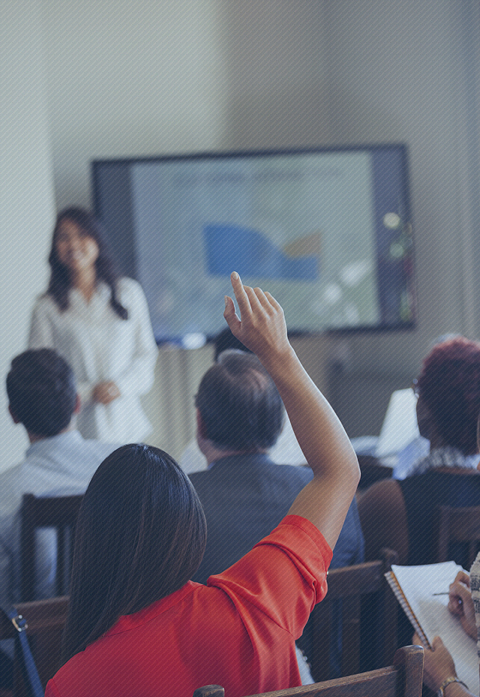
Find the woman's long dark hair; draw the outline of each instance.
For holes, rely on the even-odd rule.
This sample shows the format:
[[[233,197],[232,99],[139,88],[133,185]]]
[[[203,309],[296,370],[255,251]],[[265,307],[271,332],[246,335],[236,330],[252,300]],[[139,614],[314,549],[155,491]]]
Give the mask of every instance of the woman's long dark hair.
[[[116,450],[105,459],[95,473],[85,494],[77,523],[69,607],[64,636],[62,658],[63,663],[97,639],[113,626],[121,615],[135,613],[181,588],[196,572],[203,556],[206,542],[206,523],[202,506],[188,477],[168,454],[156,448],[143,445],[126,445]]]
[[[98,244],[99,254],[95,263],[96,275],[96,280],[105,282],[110,288],[111,292],[110,304],[115,313],[122,319],[128,319],[128,311],[119,301],[117,297],[117,274],[115,270],[113,261],[108,250],[101,225],[92,213],[79,207],[69,207],[58,214],[53,234],[51,250],[48,259],[51,269],[51,274],[47,294],[51,296],[62,311],[69,308],[69,291],[72,287],[72,283],[70,270],[60,262],[57,253],[57,237],[61,223],[65,220],[69,220],[77,225],[85,236],[91,237]]]

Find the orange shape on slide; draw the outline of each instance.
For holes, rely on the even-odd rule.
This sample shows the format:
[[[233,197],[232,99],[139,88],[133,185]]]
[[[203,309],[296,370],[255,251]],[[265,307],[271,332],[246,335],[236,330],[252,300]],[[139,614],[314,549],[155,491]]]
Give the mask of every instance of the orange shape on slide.
[[[286,244],[283,248],[284,253],[291,258],[295,258],[309,256],[315,256],[320,257],[321,249],[321,231],[316,231],[305,236],[297,238],[293,241]]]

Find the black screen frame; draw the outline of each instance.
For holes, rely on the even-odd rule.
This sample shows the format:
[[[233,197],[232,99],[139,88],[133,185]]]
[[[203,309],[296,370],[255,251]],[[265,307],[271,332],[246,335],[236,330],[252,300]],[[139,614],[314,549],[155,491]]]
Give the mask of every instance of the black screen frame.
[[[93,208],[96,215],[103,222],[105,218],[105,204],[100,191],[100,170],[105,167],[122,165],[126,168],[122,177],[117,174],[110,191],[110,200],[114,202],[109,214],[115,230],[115,244],[111,230],[106,229],[107,243],[116,250],[115,257],[121,274],[138,279],[133,230],[133,217],[131,201],[129,194],[129,168],[137,164],[237,158],[253,158],[323,153],[370,151],[380,153],[393,148],[398,150],[401,163],[400,172],[401,182],[400,189],[405,210],[404,215],[410,227],[410,237],[412,241],[410,260],[412,267],[409,289],[412,296],[412,320],[395,323],[391,322],[340,328],[327,328],[323,330],[294,330],[289,332],[289,336],[314,336],[320,334],[327,334],[336,336],[367,333],[410,331],[416,328],[418,318],[417,311],[415,261],[415,241],[413,232],[408,147],[405,143],[379,143],[373,144],[320,146],[299,148],[194,152],[185,154],[172,154],[142,157],[108,158],[91,160],[91,173]],[[380,288],[381,281],[377,277],[377,287]],[[162,339],[158,343],[169,343]],[[207,341],[211,340],[212,336],[207,336]],[[122,242],[118,246],[119,236]],[[376,231],[379,224],[377,219]]]

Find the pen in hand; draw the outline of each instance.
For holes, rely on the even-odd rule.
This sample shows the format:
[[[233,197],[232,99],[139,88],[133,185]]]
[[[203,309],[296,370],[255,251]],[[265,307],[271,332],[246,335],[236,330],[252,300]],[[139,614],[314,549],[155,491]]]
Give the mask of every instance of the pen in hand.
[[[437,596],[448,595],[451,593],[447,592],[436,592],[438,593],[433,593],[432,596]],[[459,605],[463,605],[463,602],[461,598],[458,598],[458,601]]]

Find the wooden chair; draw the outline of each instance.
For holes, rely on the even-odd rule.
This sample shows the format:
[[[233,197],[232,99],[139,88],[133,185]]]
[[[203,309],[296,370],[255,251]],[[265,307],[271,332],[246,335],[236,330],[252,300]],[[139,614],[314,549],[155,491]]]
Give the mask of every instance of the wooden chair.
[[[338,634],[337,627],[341,622],[341,675],[348,675],[390,664],[397,647],[396,642],[397,602],[386,581],[384,574],[397,559],[396,553],[391,550],[383,550],[382,560],[330,570],[328,576],[328,592],[326,598],[315,607],[307,626],[307,643],[302,639],[297,643],[305,652],[308,658],[313,678],[317,681],[328,680],[332,673],[332,656],[331,647]]]
[[[438,562],[448,561],[454,557],[457,562],[469,569],[475,558],[480,548],[480,506],[458,508],[447,506],[438,506],[438,537],[437,558]],[[453,555],[451,547],[452,543],[461,549],[454,550]],[[458,553],[463,558],[458,558]]]
[[[32,494],[24,494],[21,512],[20,552],[20,588],[22,601],[32,601],[35,597],[35,533],[38,528],[55,528],[57,535],[57,558],[55,584],[55,596],[67,595],[73,551],[73,542],[76,520],[83,496],[41,497],[36,497]]]
[[[422,692],[423,670],[423,648],[419,646],[410,646],[399,649],[395,654],[393,665],[367,672],[305,686],[264,693],[251,697],[420,697]],[[193,697],[224,697],[224,689],[216,685],[210,685],[194,690]]]
[[[68,606],[68,597],[61,597],[47,600],[14,604],[16,609],[26,620],[28,625],[26,630],[32,652],[43,686],[51,679],[59,667],[60,660],[61,640],[66,618]],[[15,654],[14,663],[14,697],[26,697],[27,693],[20,667],[20,657]],[[3,612],[0,612],[0,639],[15,639],[16,632],[12,623]]]

